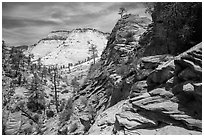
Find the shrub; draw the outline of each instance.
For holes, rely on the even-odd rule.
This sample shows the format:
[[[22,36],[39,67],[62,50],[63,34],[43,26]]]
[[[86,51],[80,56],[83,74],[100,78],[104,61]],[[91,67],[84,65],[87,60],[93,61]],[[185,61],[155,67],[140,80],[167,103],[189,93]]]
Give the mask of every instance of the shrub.
[[[128,65],[122,65],[116,69],[116,73],[122,76],[123,76],[129,72],[129,70]]]
[[[127,33],[125,37],[128,38],[132,38],[135,34],[135,32],[131,31]]]
[[[31,101],[27,102],[27,107],[30,111],[35,112],[37,112],[41,113],[41,111],[45,109],[45,105],[44,105],[40,103],[36,103],[36,101]]]
[[[46,115],[49,119],[50,118],[54,116],[54,111],[50,110],[46,110]]]
[[[73,89],[78,90],[80,85],[80,83],[76,80],[78,80],[77,77],[74,77],[71,82],[71,85],[75,88]]]
[[[60,123],[66,122],[66,121],[70,120],[70,118],[72,114],[72,109],[66,109],[62,112],[61,113],[59,116],[59,119]]]
[[[34,91],[30,96],[28,99],[27,106],[28,109],[33,112],[39,112],[45,109],[46,106],[45,105],[44,93],[41,91]]]
[[[34,114],[33,119],[36,120],[34,121],[38,123],[40,119],[40,116],[38,114]]]
[[[127,33],[125,37],[127,40],[127,45],[129,42],[133,42],[134,40],[134,38],[135,32],[131,31]]]
[[[30,126],[28,127],[23,129],[23,134],[26,135],[31,135],[32,133],[32,127]]]

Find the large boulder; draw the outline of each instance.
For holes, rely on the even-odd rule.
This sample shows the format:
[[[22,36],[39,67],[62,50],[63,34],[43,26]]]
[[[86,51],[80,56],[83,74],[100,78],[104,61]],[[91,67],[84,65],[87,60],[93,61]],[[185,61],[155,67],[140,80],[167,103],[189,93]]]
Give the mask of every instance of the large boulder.
[[[172,60],[170,61],[169,61],[165,64],[163,64],[158,67],[149,75],[147,79],[147,83],[150,88],[164,83],[168,81],[166,80],[168,80],[174,76],[175,65],[174,64],[173,60]]]

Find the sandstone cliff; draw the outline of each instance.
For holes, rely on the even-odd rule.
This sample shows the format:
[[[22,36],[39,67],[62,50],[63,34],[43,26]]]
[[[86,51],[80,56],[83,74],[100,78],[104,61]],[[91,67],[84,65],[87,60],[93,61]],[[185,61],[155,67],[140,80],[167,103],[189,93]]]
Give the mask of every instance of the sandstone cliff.
[[[70,134],[201,134],[202,128],[202,83],[201,79],[202,69],[202,47],[201,43],[186,52],[175,57],[170,55],[162,55],[150,56],[139,58],[143,52],[143,48],[138,44],[138,40],[145,31],[146,27],[150,21],[146,18],[142,18],[132,15],[126,15],[117,22],[111,34],[106,48],[102,54],[101,59],[95,66],[90,75],[87,81],[75,97],[75,111],[76,115],[73,115],[72,120],[78,123],[78,128]]]

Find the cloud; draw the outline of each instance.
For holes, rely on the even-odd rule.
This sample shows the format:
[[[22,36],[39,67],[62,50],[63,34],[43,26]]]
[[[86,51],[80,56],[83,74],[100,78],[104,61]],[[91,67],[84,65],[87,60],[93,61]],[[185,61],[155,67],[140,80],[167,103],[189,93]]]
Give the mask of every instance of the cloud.
[[[9,29],[22,27],[31,26],[45,26],[54,25],[58,25],[58,23],[54,21],[48,20],[43,20],[29,19],[25,18],[13,17],[9,17],[3,16],[2,19],[2,24],[3,28],[5,28]]]
[[[41,39],[45,37],[50,31],[51,30],[49,29],[54,30],[54,25],[53,27],[47,26],[41,27],[35,26],[31,26],[33,27],[23,27],[19,28],[7,29],[3,28],[2,30],[2,34],[3,38],[6,42],[7,43],[9,43],[9,45],[17,46],[22,45],[30,45],[36,43]]]
[[[130,2],[69,2],[16,2],[18,3],[12,2],[2,2],[2,21],[3,39],[10,41],[8,43],[21,45],[22,44],[29,44],[27,45],[33,44],[38,41],[42,38],[47,36],[51,31],[56,30],[60,30],[64,29],[67,30],[71,30],[75,28],[84,27],[89,27],[98,29],[105,32],[110,32],[119,18],[118,11],[120,7],[125,7],[129,13],[136,13],[146,17],[145,12],[144,3]]]

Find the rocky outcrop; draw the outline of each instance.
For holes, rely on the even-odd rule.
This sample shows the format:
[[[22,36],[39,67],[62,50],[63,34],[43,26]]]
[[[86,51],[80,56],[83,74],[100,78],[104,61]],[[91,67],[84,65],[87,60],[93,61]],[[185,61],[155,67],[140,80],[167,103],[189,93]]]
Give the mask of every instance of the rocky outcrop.
[[[138,81],[134,83],[131,89],[130,95],[128,100],[122,101],[116,105],[108,109],[103,113],[99,115],[96,121],[89,131],[90,134],[102,134],[107,130],[112,131],[107,134],[120,134],[124,135],[131,134],[184,134],[201,134],[202,130],[202,86],[201,75],[202,71],[199,71],[202,67],[201,59],[202,55],[202,44],[200,43],[188,51],[160,65],[148,75],[147,79],[142,81]],[[106,120],[106,123],[113,123],[111,124],[106,124],[102,126],[99,123]],[[105,117],[102,117],[108,110],[111,115]],[[111,120],[107,120],[107,117],[114,117],[114,122]],[[117,107],[118,111],[114,111],[115,107]],[[183,73],[188,70],[187,74]],[[149,59],[153,61],[151,56]],[[110,111],[113,109],[112,114]],[[148,89],[150,85],[151,89]],[[146,56],[145,60],[148,58]]]
[[[52,40],[66,40],[68,37],[68,33],[69,35],[70,31],[65,31],[61,30],[63,31],[52,31],[49,35],[38,42],[39,44],[41,41]]]
[[[71,123],[77,123],[77,128],[71,132],[68,130],[63,130],[68,124],[64,125],[60,130],[66,131],[66,134],[83,134],[87,133],[95,121],[98,115],[108,108],[114,105],[121,100],[125,99],[128,97],[131,86],[130,87],[131,83],[126,82],[126,74],[122,74],[130,72],[122,69],[123,66],[125,70],[129,66],[131,58],[133,58],[134,54],[134,50],[138,49],[136,41],[145,30],[147,23],[151,21],[146,18],[141,18],[137,16],[127,15],[117,23],[111,34],[109,38],[109,42],[106,48],[102,54],[102,59],[90,68],[89,77],[74,98],[74,110],[73,115],[70,119]],[[77,34],[85,32],[90,32],[94,31],[94,33],[98,33],[93,30],[87,29],[88,30],[77,29],[73,32]],[[84,96],[84,99],[81,97]],[[70,39],[73,37],[69,37]]]
[[[132,83],[133,85],[132,79],[134,79],[136,73],[133,66],[132,61],[134,58],[135,54],[134,54],[136,50],[141,50],[137,42],[140,36],[145,30],[147,26],[150,21],[148,18],[139,17],[134,15],[127,15],[120,19],[117,23],[114,28],[109,38],[106,49],[102,52],[101,60],[96,64],[97,68],[94,71],[90,72],[92,74],[89,79],[80,90],[75,98],[76,102],[75,100],[78,115],[80,115],[79,119],[82,119],[88,122],[92,125],[96,119],[98,115],[108,108],[114,105],[120,101],[128,98]],[[81,102],[80,96],[84,96],[87,98],[87,102],[84,108],[81,108],[82,105],[77,102]],[[86,124],[81,123],[85,130],[86,128]],[[146,74],[141,74],[140,79],[145,75]],[[84,129],[84,133],[86,132]]]
[[[126,15],[121,19],[119,20],[112,31],[105,49],[102,54],[101,59],[97,64],[93,65],[89,73],[89,77],[74,98],[74,113],[70,121],[77,122],[77,129],[70,134],[157,134],[201,134],[202,128],[202,100],[201,102],[202,95],[201,90],[202,84],[201,77],[202,63],[201,59],[202,55],[202,48],[201,44],[197,45],[186,52],[175,57],[170,55],[163,55],[149,56],[141,58],[144,49],[138,44],[138,40],[145,31],[147,26],[150,21],[146,18],[141,18],[134,15]]]
[[[131,84],[125,81],[125,77],[131,77],[124,74],[131,71],[134,71],[132,66],[132,68],[128,68],[131,63],[133,59],[135,51],[139,49],[137,42],[141,34],[144,32],[147,25],[150,21],[148,18],[141,18],[137,16],[131,15],[127,15],[120,19],[117,23],[114,28],[109,38],[106,48],[102,54],[100,63],[100,67],[96,70],[97,72],[92,79],[95,79],[91,85],[91,88],[89,87],[85,89],[87,96],[92,98],[93,95],[98,95],[98,98],[101,98],[96,108],[98,110],[102,111],[109,107],[114,105],[120,100],[127,98],[129,89]],[[133,70],[128,70],[128,69],[132,69]]]

